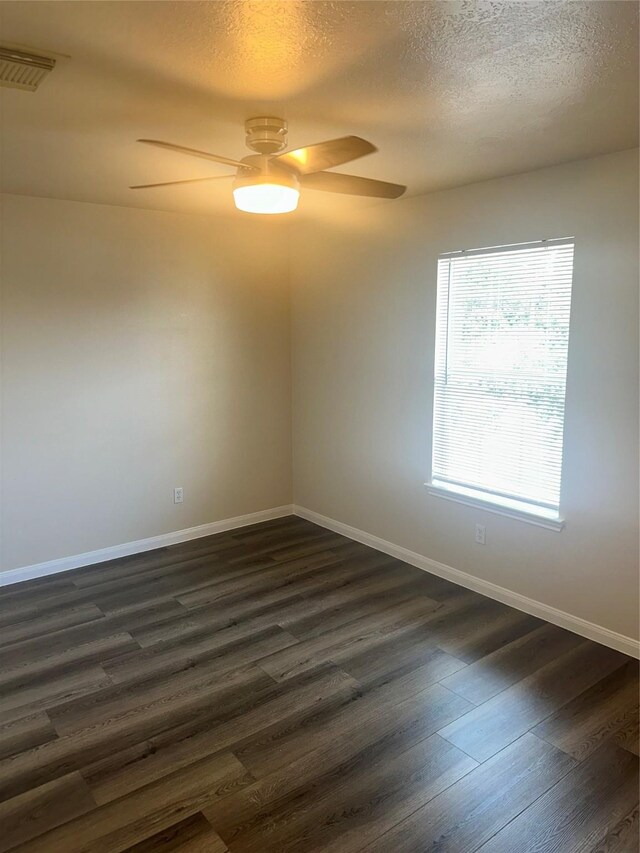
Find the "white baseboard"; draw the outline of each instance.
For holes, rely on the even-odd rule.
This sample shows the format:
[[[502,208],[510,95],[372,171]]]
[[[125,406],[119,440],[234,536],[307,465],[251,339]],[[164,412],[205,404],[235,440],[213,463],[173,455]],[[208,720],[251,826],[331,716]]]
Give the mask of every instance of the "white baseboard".
[[[85,553],[0,572],[0,587],[151,550],[294,514],[396,558],[416,567],[578,634],[636,658],[640,658],[640,643],[636,640],[500,586],[426,557],[361,530],[300,506],[286,505],[265,510]]]
[[[293,514],[292,505],[286,505],[231,518],[225,519],[194,527],[76,555],[0,572],[0,587],[50,575],[122,557],[144,552],[238,528]]]
[[[467,573],[428,558],[363,531],[300,506],[293,505],[294,514],[342,535],[390,555],[409,564],[529,614],[636,658],[640,658],[640,643],[631,638],[505,588],[488,581],[477,578]]]

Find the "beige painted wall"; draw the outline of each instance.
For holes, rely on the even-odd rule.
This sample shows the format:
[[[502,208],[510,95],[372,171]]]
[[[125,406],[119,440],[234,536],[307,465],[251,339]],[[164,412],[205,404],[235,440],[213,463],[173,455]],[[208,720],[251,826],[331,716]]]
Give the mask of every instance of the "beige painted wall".
[[[638,637],[638,190],[637,151],[629,151],[384,205],[331,224],[312,223],[298,226],[292,263],[294,398],[294,502],[466,572],[631,637]],[[573,235],[577,238],[569,357],[562,509],[568,523],[560,534],[428,495],[423,485],[430,471],[432,391],[437,256],[442,251]],[[474,544],[474,522],[487,525],[487,545]]]
[[[2,200],[2,271],[3,297],[2,404],[3,569],[9,569],[101,548],[289,503],[291,499],[290,430],[290,328],[287,265],[282,227],[270,221],[231,220],[5,195]],[[184,504],[173,504],[173,487],[185,487]]]

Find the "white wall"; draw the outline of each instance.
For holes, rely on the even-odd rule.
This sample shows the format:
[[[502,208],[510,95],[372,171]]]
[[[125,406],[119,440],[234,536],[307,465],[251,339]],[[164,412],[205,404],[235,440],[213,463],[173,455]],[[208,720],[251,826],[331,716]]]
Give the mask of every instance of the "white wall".
[[[270,221],[220,219],[7,195],[2,198],[1,269],[3,290],[2,387],[2,568],[8,569],[102,548],[289,503],[291,499],[290,428],[290,327],[287,264],[282,227]],[[173,486],[185,487],[184,504],[173,505]]]
[[[89,551],[289,503],[291,499],[291,361],[294,366],[293,400],[295,500],[298,504],[466,572],[631,637],[638,635],[638,216],[637,152],[630,151],[406,200],[296,225],[291,243],[279,222],[192,216],[15,196],[2,197],[2,568],[7,569]],[[561,534],[429,496],[423,485],[429,474],[437,254],[447,250],[567,235],[576,237],[562,505],[568,524]],[[481,548],[472,541],[475,520],[487,525],[487,545]],[[290,349],[289,280],[293,288],[293,353]],[[185,487],[185,503],[173,505],[173,486]]]
[[[294,401],[294,499],[297,504],[513,591],[630,637],[638,637],[638,188],[637,151],[629,151],[387,204],[326,224],[316,222],[298,225],[292,258]],[[437,255],[444,251],[574,235],[576,243],[567,394],[565,448],[561,507],[568,524],[560,534],[428,495],[423,485],[430,471],[432,394]],[[487,543],[483,548],[472,541],[476,520],[487,526]]]

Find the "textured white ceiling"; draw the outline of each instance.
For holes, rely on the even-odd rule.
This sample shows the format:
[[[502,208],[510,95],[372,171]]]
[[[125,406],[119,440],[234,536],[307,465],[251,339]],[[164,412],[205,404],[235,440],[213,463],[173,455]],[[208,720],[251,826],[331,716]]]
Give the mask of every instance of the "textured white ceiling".
[[[638,6],[637,2],[303,2],[297,0],[244,2],[62,2],[0,2],[0,41],[66,55],[37,93],[0,89],[2,190],[9,192],[160,209],[219,212],[232,210],[230,184],[224,182],[133,192],[128,184],[224,174],[226,167],[135,144],[136,137],[158,138],[232,157],[245,156],[243,121],[252,115],[275,114],[288,119],[292,147],[346,134],[365,136],[378,146],[380,152],[336,170],[408,184],[411,195],[638,145]],[[301,202],[302,213],[371,203],[307,190]]]

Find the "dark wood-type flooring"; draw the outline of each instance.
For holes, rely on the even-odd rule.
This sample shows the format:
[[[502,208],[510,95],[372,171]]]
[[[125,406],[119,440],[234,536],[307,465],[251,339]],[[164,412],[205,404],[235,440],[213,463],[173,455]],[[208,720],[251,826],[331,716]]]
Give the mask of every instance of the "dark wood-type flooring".
[[[308,851],[414,853],[618,853],[638,851],[638,664],[623,655],[428,574],[293,516],[0,590],[0,851],[235,853],[304,853]]]

